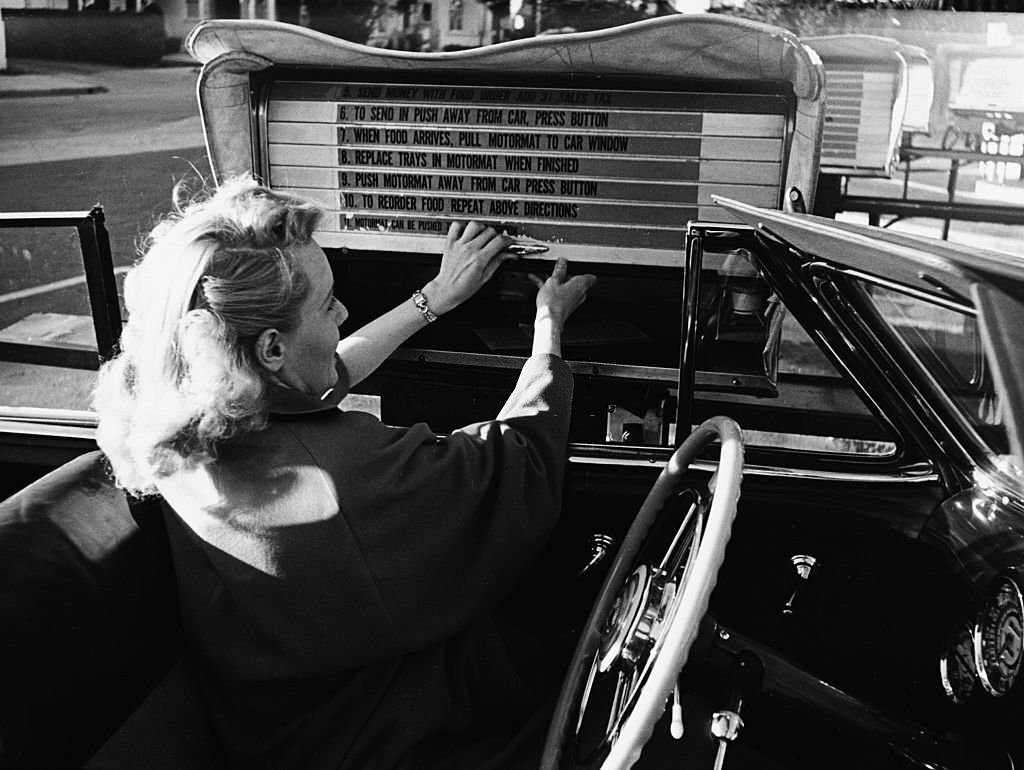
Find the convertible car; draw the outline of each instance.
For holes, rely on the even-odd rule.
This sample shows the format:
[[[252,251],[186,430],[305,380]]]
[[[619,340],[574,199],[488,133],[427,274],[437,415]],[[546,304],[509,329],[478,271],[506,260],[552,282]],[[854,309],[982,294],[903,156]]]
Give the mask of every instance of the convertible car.
[[[285,25],[210,21],[193,33],[190,50],[205,64],[199,90],[213,169],[219,178],[245,172],[318,199],[330,213],[321,240],[354,325],[406,295],[437,264],[438,222],[476,213],[515,234],[521,259],[505,265],[476,298],[417,335],[340,407],[370,410],[394,425],[423,419],[439,434],[497,412],[529,348],[530,274],[563,254],[599,280],[565,333],[565,356],[577,378],[561,521],[523,596],[551,590],[570,598],[560,607],[524,602],[518,609],[551,651],[550,678],[557,700],[544,749],[543,768],[891,768],[1009,770],[1024,761],[1021,667],[1024,648],[1024,350],[1014,329],[1024,322],[1024,263],[1016,258],[805,214],[813,200],[824,78],[815,53],[785,32],[734,20],[679,17],[601,33],[573,34],[449,55],[376,52]],[[20,408],[0,411],[0,578],[3,627],[0,666],[0,766],[216,768],[217,750],[181,634],[160,499],[129,500],[110,483],[94,443],[91,413]],[[120,322],[109,301],[117,286],[100,236],[87,251],[99,359],[108,354]],[[41,360],[43,344],[3,347],[12,360]],[[0,224],[40,222],[21,214]]]

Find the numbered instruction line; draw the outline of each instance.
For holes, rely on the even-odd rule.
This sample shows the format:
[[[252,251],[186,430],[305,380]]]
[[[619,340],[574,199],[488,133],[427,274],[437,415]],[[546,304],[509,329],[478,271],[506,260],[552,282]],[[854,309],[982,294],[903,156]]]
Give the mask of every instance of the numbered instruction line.
[[[574,248],[623,249],[655,250],[667,253],[661,255],[658,262],[668,254],[670,259],[675,259],[685,241],[687,222],[699,219],[714,221],[728,220],[728,215],[709,207],[698,207],[681,212],[677,225],[645,225],[641,227],[626,227],[597,222],[580,222],[566,223],[535,219],[510,219],[495,217],[483,219],[487,223],[516,237],[525,237],[548,244],[558,244]],[[442,237],[447,233],[451,218],[433,218],[428,215],[375,214],[348,216],[330,213],[320,223],[321,232],[329,234],[320,245],[353,246],[347,239],[351,236],[379,237],[385,235],[390,238],[401,237],[414,241],[432,236]]]
[[[402,166],[363,166],[351,165],[328,167],[277,164],[271,157],[270,174],[277,182],[291,186],[328,189],[361,187],[360,181],[377,174],[380,179],[407,179],[413,189],[463,189],[453,178],[496,178],[507,192],[518,192],[527,185],[527,179],[581,181],[598,183],[603,191],[621,185],[664,186],[704,183],[780,186],[782,174],[781,162],[743,162],[710,160],[662,161],[639,162],[610,159],[590,160],[573,157],[495,156],[504,160],[504,164],[488,164],[484,167],[467,169],[464,164],[441,168]]]

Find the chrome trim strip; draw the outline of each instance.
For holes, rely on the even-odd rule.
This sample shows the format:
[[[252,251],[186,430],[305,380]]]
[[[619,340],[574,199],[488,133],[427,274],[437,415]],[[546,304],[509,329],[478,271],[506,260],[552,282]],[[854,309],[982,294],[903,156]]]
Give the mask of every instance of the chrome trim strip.
[[[478,353],[456,352],[431,349],[403,348],[394,352],[391,356],[392,360],[459,365],[464,366],[483,366],[502,369],[520,369],[527,360],[526,356],[499,355]],[[581,374],[660,381],[665,381],[674,385],[678,383],[679,371],[675,368],[617,364],[583,361],[566,361],[571,371],[577,374]]]
[[[0,443],[3,436],[23,436],[27,435],[35,437],[79,439],[95,441],[96,429],[92,427],[39,422],[0,420]]]
[[[940,291],[930,292],[882,278],[873,274],[850,268],[838,268],[826,263],[812,263],[812,266],[824,265],[828,269],[845,276],[866,282],[875,284],[889,290],[907,295],[919,300],[939,305],[947,309],[967,315],[976,316],[976,310],[973,306],[951,298]]]
[[[47,424],[94,427],[98,424],[98,416],[95,411],[44,407],[28,407],[6,406],[0,408],[0,423],[33,424]]]
[[[917,475],[907,474],[828,471],[821,471],[763,466],[753,466],[748,464],[744,468],[744,475],[748,475],[824,481],[835,481],[869,483],[903,483],[907,484],[936,483],[940,480],[937,473],[931,472]],[[651,457],[644,459],[622,458],[586,457],[578,455],[570,455],[568,459],[570,464],[599,466],[648,467],[664,468],[668,460],[661,460]],[[697,460],[690,466],[697,470],[711,472],[717,470],[717,464],[709,461]]]
[[[933,472],[916,475],[904,475],[889,473],[880,474],[830,471],[820,471],[762,466],[754,466],[747,464],[744,470],[745,475],[826,481],[837,481],[869,483],[935,483],[939,481],[939,475]],[[84,425],[73,425],[27,420],[0,419],[0,436],[26,434],[37,436],[95,440],[95,427]],[[597,466],[611,466],[664,469],[668,461],[668,455],[663,460],[653,455],[645,458],[627,457],[597,457],[571,454],[568,459],[569,464]],[[698,471],[714,472],[717,468],[717,463],[698,459],[690,466]],[[667,450],[651,447],[659,454],[664,454]]]

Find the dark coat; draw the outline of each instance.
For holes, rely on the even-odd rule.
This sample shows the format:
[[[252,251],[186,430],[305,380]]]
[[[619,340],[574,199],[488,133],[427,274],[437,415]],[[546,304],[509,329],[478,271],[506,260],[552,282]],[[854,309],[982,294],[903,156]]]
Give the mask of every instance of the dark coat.
[[[527,362],[512,394],[498,417],[439,438],[424,423],[405,428],[385,426],[368,413],[342,411],[291,391],[275,390],[269,427],[226,443],[216,463],[163,480],[159,490],[176,512],[170,527],[187,639],[198,656],[216,729],[233,766],[252,768],[372,768],[507,765],[510,738],[537,705],[492,610],[530,569],[559,515],[572,388],[568,367],[556,356],[536,356]]]

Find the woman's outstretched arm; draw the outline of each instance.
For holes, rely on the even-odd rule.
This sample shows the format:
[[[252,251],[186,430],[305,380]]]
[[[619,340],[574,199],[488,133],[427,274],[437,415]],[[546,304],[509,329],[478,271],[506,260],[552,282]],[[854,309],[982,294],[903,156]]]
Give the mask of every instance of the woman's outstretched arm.
[[[356,384],[374,371],[404,342],[428,323],[430,317],[439,317],[467,300],[489,280],[501,263],[515,256],[504,251],[512,240],[475,221],[464,225],[455,221],[450,227],[438,275],[419,290],[419,305],[412,297],[338,342],[337,353],[348,373],[351,384]]]

